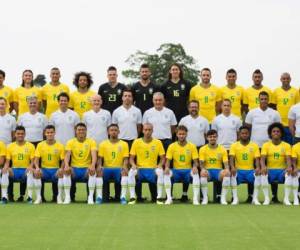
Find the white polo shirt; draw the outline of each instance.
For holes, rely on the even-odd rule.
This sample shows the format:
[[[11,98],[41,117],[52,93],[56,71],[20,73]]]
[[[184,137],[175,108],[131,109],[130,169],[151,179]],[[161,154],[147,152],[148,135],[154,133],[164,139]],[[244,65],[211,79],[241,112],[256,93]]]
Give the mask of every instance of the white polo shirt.
[[[191,115],[187,115],[180,120],[179,125],[183,125],[188,128],[187,141],[188,141],[194,144],[198,147],[204,145],[205,143],[205,135],[209,129],[209,123],[207,119],[200,115],[195,118],[194,119]]]
[[[146,123],[151,123],[153,126],[153,137],[157,139],[172,139],[171,126],[176,126],[177,122],[175,115],[173,111],[165,107],[164,106],[162,110],[158,110],[154,107],[149,109],[144,113],[143,120],[143,124]]]
[[[7,145],[12,142],[12,132],[15,130],[16,126],[16,120],[13,116],[9,114],[6,114],[3,116],[0,115],[0,141]]]
[[[269,139],[268,134],[268,130],[267,132],[269,125],[270,125],[275,122],[281,122],[280,114],[275,110],[271,108],[268,108],[264,111],[259,107],[249,111],[246,117],[245,122],[245,123],[250,124],[252,125],[251,136],[251,141],[252,141],[258,144],[260,148],[262,147],[263,143],[267,142]]]
[[[288,113],[288,119],[294,120],[295,122],[296,131],[295,132],[295,137],[300,137],[300,103],[293,105],[290,109]]]
[[[74,128],[76,124],[80,122],[80,119],[78,114],[72,110],[69,109],[65,112],[60,111],[62,110],[57,110],[57,111],[51,114],[50,118],[49,123],[55,126],[56,132],[56,134],[55,139],[64,145],[66,145],[67,141],[75,137],[75,132]]]
[[[112,123],[118,124],[120,131],[119,138],[125,140],[133,140],[137,138],[138,136],[137,126],[138,124],[142,124],[142,115],[140,109],[139,109],[133,105],[128,109],[126,109],[123,105],[114,110],[114,111],[112,115]]]
[[[43,114],[39,112],[32,114],[29,112],[23,113],[25,114],[20,115],[18,121],[18,125],[21,125],[25,127],[26,137],[25,135],[25,140],[31,142],[39,142],[43,140],[43,136],[44,128],[48,125],[48,121],[47,117]]]
[[[86,124],[87,128],[87,137],[95,140],[97,144],[108,138],[107,129],[107,128],[111,123],[111,116],[110,112],[104,109],[100,109],[97,113],[93,110],[88,111],[83,114],[83,116],[82,121]]]
[[[228,150],[230,149],[231,144],[237,141],[237,133],[239,129],[242,125],[242,122],[238,116],[231,114],[228,116],[223,115],[225,114],[220,114],[214,118],[212,122],[212,129],[215,129],[218,133],[218,138],[217,143],[223,145],[227,151]]]

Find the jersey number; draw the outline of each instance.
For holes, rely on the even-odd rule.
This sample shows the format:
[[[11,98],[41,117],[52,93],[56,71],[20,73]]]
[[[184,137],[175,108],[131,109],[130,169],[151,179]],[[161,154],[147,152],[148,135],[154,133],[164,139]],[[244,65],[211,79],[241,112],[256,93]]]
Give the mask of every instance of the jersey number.
[[[48,154],[48,161],[51,161],[52,159],[52,155],[50,154]]]
[[[81,159],[83,156],[83,152],[84,151],[80,150],[78,155]]]
[[[17,159],[21,161],[22,160],[24,160],[24,155],[20,153],[19,153],[17,157]]]
[[[112,159],[115,159],[116,157],[116,152],[112,152]]]
[[[108,97],[109,102],[115,102],[116,100],[116,94],[109,94],[109,99]]]
[[[179,158],[180,163],[181,162],[185,162],[185,155],[180,155]]]
[[[248,155],[249,154],[246,153],[242,154],[242,160],[243,160],[247,161],[248,159]]]
[[[278,153],[274,153],[273,158],[274,156],[274,159],[278,160],[280,158],[280,154]]]
[[[175,97],[179,97],[180,95],[179,90],[173,90],[173,96]]]

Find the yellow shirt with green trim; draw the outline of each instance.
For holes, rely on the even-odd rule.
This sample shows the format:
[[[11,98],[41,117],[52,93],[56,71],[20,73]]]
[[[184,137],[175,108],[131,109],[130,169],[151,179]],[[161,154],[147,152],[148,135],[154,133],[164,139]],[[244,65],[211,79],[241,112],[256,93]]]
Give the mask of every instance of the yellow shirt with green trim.
[[[77,91],[76,91],[71,94],[70,105],[69,105],[82,119],[83,114],[88,111],[91,110],[92,106],[91,101],[92,98],[96,93],[93,91],[90,90],[85,93],[81,93]]]
[[[207,143],[206,145],[200,148],[199,151],[199,160],[203,162],[204,162],[204,167],[207,169],[222,169],[224,163],[228,162],[228,158],[226,149],[221,145],[217,145],[217,147],[215,148],[211,148]]]
[[[21,145],[19,145],[15,142],[12,143],[7,146],[7,150],[6,159],[11,160],[12,164],[10,165],[14,168],[25,168],[29,167],[30,164],[34,157],[35,149],[35,148],[33,144],[29,142],[25,142],[25,144]]]
[[[45,141],[43,141],[38,144],[36,149],[35,152],[35,157],[40,158],[40,164],[42,168],[59,168],[61,163],[64,159],[65,155],[64,147],[61,143],[57,142],[51,145],[50,145]]]
[[[232,113],[239,117],[241,117],[241,112],[242,104],[244,93],[244,88],[240,86],[237,86],[234,88],[233,89],[228,87],[229,86],[225,86],[220,89],[221,95],[222,100],[227,99],[229,99],[231,102],[232,109],[231,110]]]

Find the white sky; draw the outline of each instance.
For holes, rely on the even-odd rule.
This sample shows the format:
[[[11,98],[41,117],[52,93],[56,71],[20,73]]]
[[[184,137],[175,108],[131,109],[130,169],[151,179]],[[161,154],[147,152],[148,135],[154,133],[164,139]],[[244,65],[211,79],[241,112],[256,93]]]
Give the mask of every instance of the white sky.
[[[81,70],[92,72],[94,79],[93,89],[97,89],[100,84],[106,81],[106,70],[108,66],[115,65],[119,70],[119,80],[124,81],[120,71],[129,67],[124,62],[128,56],[138,50],[146,51],[153,53],[161,44],[166,42],[181,43],[189,54],[197,59],[199,67],[211,67],[213,74],[212,82],[220,86],[225,83],[224,76],[227,69],[233,67],[238,71],[239,84],[246,86],[251,86],[251,74],[256,67],[262,69],[265,77],[264,84],[274,88],[279,85],[279,77],[284,70],[291,73],[294,86],[300,86],[300,1],[294,0],[247,0],[243,1],[233,0],[222,1],[212,0],[197,0],[193,1],[171,0],[122,0],[99,1],[95,0],[75,0],[71,1],[55,0],[11,0],[1,2],[0,22],[1,26],[1,41],[0,68],[7,72],[6,83],[14,87],[20,84],[22,70],[29,68],[36,74],[42,73],[48,76],[50,67],[57,66],[62,70],[62,81],[71,85],[74,72]]]

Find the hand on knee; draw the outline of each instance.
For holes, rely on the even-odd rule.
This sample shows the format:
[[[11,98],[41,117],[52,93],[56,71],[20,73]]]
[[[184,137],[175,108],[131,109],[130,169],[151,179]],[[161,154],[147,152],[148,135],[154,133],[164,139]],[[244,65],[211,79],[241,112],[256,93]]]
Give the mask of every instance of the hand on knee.
[[[203,177],[208,178],[208,171],[206,170],[201,170],[200,176]]]

